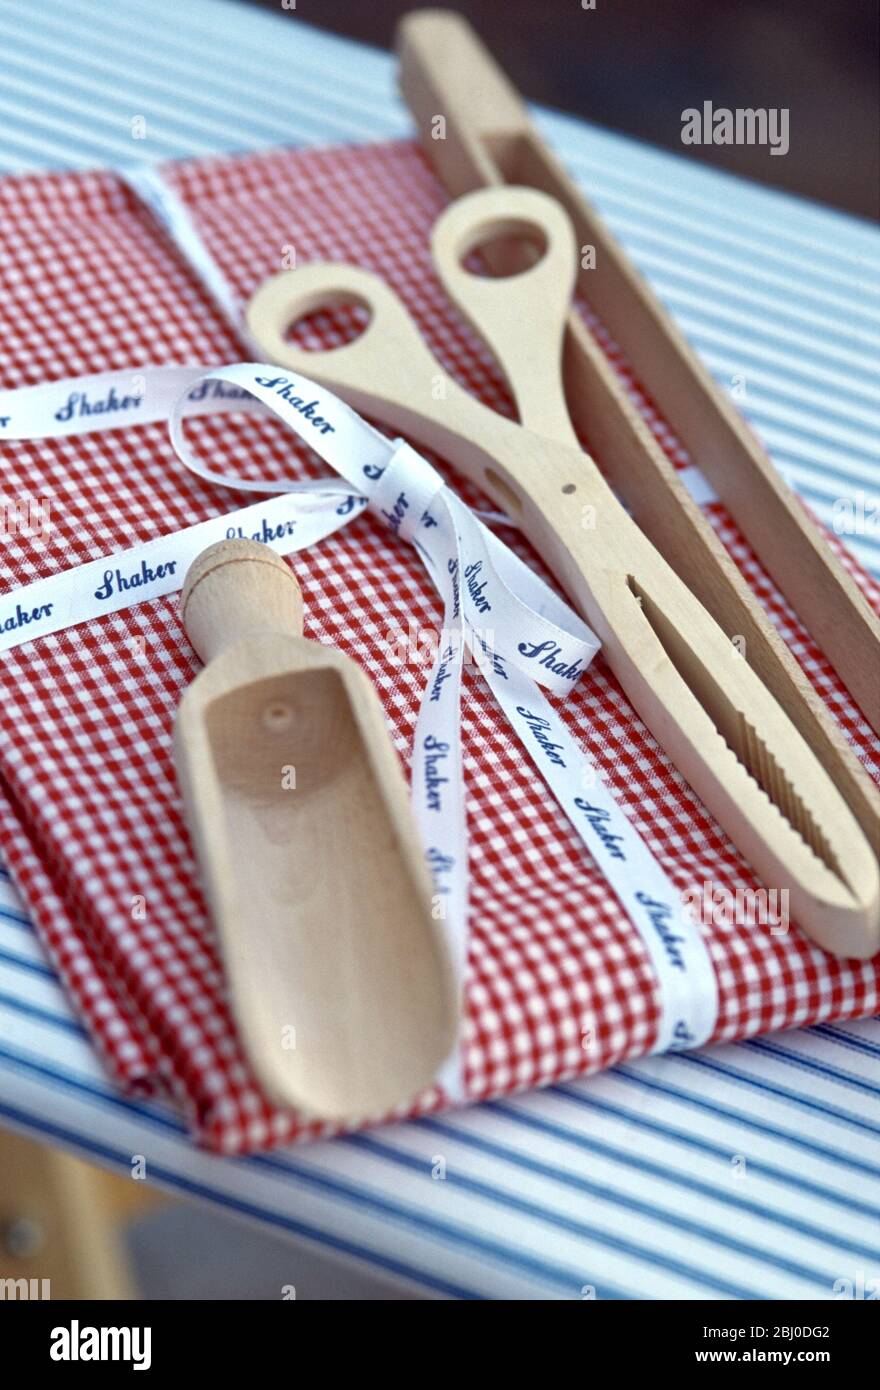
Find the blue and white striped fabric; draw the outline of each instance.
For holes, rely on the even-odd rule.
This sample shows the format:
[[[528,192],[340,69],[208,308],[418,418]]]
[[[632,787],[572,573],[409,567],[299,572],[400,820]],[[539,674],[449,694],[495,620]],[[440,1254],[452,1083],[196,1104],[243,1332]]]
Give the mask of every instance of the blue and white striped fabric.
[[[0,1123],[48,1138],[123,1172],[142,1154],[150,1181],[207,1200],[315,1247],[325,1248],[428,1296],[495,1298],[826,1298],[869,1290],[880,1273],[880,1023],[827,1026],[704,1053],[651,1059],[581,1083],[361,1136],[247,1159],[221,1159],[194,1150],[176,1116],[164,1107],[129,1102],[116,1095],[71,1013],[10,882],[0,870]],[[880,234],[853,220],[744,183],[561,116],[539,111],[538,121],[725,386],[744,376],[747,396],[740,403],[765,440],[778,467],[829,522],[839,499],[851,498],[863,523],[849,543],[866,565],[880,575],[880,535],[872,518],[880,484],[874,440],[880,419],[880,388],[874,368],[880,345]],[[410,122],[395,93],[393,61],[386,55],[314,31],[293,19],[222,2],[65,0],[63,7],[0,0],[0,171],[91,166],[270,146],[384,139],[409,134]],[[146,139],[131,139],[136,117],[146,120]]]

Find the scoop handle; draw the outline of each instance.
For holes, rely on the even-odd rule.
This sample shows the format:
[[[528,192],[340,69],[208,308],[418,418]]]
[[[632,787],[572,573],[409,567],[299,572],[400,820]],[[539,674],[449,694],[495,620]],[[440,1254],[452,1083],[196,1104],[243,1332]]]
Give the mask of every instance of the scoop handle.
[[[186,632],[197,653],[206,664],[227,647],[243,639],[267,632],[301,636],[303,628],[303,602],[299,583],[283,558],[263,544],[247,540],[226,540],[211,545],[194,560],[188,571],[181,596],[181,613]]]

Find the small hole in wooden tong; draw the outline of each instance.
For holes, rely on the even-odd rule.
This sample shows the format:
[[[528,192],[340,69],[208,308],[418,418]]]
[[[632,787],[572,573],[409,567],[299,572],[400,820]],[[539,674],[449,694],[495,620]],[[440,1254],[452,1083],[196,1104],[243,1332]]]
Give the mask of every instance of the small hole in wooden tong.
[[[569,495],[574,493],[576,490],[576,485],[572,483],[564,484],[561,490],[562,490],[563,494]]]
[[[547,240],[543,230],[535,224],[521,219],[497,220],[473,232],[460,250],[460,263],[464,269],[475,276],[498,278],[508,278],[533,268],[547,252]]]
[[[317,304],[303,306],[303,311],[285,327],[284,339],[299,349],[309,351],[326,351],[344,346],[360,337],[369,325],[371,318],[370,307],[355,296],[341,295]]]

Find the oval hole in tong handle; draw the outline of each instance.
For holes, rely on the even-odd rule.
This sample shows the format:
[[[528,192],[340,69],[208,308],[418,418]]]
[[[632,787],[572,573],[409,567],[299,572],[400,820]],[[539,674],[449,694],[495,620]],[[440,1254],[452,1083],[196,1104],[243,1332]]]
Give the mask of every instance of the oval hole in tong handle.
[[[465,196],[453,203],[435,223],[431,241],[435,266],[448,295],[492,353],[504,373],[523,424],[533,433],[581,448],[570,421],[562,384],[562,354],[565,329],[577,276],[577,255],[572,225],[558,202],[529,188],[499,187]],[[506,265],[510,265],[510,239],[518,236],[524,243],[522,269],[503,278],[475,276],[462,263],[471,251],[478,249],[491,266],[497,242],[503,239]],[[527,247],[539,239],[545,249],[539,261],[528,265]]]
[[[281,272],[261,284],[247,307],[247,325],[269,361],[320,379],[332,389],[338,389],[354,407],[369,412],[369,406],[356,406],[352,392],[362,399],[380,399],[400,405],[420,372],[435,373],[438,367],[400,301],[381,279],[359,267],[343,264],[305,264],[294,270]],[[291,327],[299,320],[319,310],[348,306],[359,306],[369,313],[369,321],[357,337],[338,347],[311,350],[292,342],[288,336]]]
[[[268,361],[312,377],[340,394],[354,409],[402,432],[451,460],[505,512],[520,518],[524,501],[514,454],[495,448],[498,435],[510,430],[517,440],[522,433],[514,423],[494,412],[463,389],[441,366],[428,348],[403,302],[380,278],[359,267],[335,264],[308,264],[272,276],[256,290],[247,307],[247,326]],[[292,324],[317,308],[358,302],[369,311],[370,321],[358,337],[344,346],[310,351],[291,342],[287,335]],[[532,473],[531,462],[524,459],[523,472]]]

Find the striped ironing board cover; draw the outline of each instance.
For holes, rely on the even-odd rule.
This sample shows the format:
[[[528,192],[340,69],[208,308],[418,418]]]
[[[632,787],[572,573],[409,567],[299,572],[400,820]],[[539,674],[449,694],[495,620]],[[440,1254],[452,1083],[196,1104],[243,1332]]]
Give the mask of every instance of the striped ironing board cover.
[[[465,1298],[824,1298],[865,1295],[880,1273],[880,1022],[820,1027],[699,1053],[644,1060],[580,1083],[347,1139],[242,1159],[220,1159],[195,1150],[173,1111],[120,1098],[106,1078],[43,956],[7,873],[0,867],[0,1123],[43,1137],[128,1174],[133,1154],[149,1151],[151,1180],[175,1192],[198,1196],[308,1245],[343,1257],[412,1293]],[[880,233],[853,219],[728,177],[564,116],[538,111],[541,128],[585,187],[721,382],[748,379],[743,408],[783,474],[830,525],[844,498],[861,524],[846,540],[865,566],[880,577],[877,350],[880,346]],[[19,0],[0,0],[0,174],[296,145],[382,140],[411,134],[389,55],[321,33],[295,19],[220,0],[152,0],[151,5],[75,0],[47,10]],[[132,120],[147,120],[147,139],[133,149]]]

